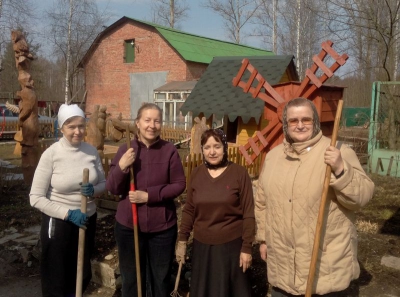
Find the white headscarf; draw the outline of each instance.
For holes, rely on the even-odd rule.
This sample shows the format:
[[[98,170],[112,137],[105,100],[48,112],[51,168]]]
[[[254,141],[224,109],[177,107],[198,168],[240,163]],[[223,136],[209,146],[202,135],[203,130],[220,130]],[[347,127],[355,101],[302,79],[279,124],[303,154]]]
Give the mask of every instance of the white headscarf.
[[[59,109],[58,116],[58,124],[59,128],[62,128],[63,125],[66,120],[70,118],[75,116],[79,116],[85,118],[85,115],[83,111],[75,104],[70,105],[64,104],[62,104]]]

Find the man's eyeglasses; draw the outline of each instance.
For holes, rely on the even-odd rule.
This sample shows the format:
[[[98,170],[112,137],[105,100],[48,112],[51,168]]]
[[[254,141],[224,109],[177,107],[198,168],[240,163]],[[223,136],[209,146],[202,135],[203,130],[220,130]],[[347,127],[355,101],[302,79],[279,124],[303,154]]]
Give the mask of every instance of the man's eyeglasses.
[[[308,117],[306,117],[301,119],[293,118],[287,120],[289,126],[296,126],[300,123],[298,122],[302,122],[303,125],[312,125],[313,123],[313,119]]]

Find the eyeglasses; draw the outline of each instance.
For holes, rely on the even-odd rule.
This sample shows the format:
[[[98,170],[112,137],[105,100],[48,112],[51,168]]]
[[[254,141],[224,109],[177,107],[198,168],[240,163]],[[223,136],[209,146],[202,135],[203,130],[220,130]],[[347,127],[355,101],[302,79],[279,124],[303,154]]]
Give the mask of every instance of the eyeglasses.
[[[300,123],[298,122],[302,122],[303,125],[312,125],[313,123],[313,119],[308,117],[306,117],[301,119],[293,118],[287,120],[289,126],[296,126]]]

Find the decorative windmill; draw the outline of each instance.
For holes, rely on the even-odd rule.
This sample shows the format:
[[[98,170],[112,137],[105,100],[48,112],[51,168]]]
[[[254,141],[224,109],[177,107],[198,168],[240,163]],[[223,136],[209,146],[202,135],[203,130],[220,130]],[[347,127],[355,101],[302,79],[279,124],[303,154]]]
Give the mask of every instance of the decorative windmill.
[[[255,136],[248,139],[248,142],[244,145],[239,146],[239,150],[249,165],[262,153],[266,153],[271,149],[282,142],[283,138],[282,125],[282,111],[287,102],[294,98],[303,97],[313,101],[317,108],[320,118],[322,131],[325,135],[329,136],[333,126],[338,101],[342,95],[342,88],[336,87],[329,87],[323,86],[324,82],[333,76],[334,72],[346,63],[348,58],[347,54],[340,55],[332,48],[333,42],[327,41],[322,43],[322,49],[319,54],[313,57],[313,64],[310,68],[306,70],[306,76],[302,82],[292,82],[280,84],[272,86],[258,73],[257,69],[250,64],[248,59],[243,59],[241,68],[233,80],[233,86],[238,86],[242,88],[245,93],[250,93],[253,98],[259,98],[265,102],[264,109],[264,119],[268,121],[267,126],[260,131],[256,131]],[[329,67],[323,61],[329,55],[335,62]],[[246,70],[250,72],[250,78],[246,81],[242,80]],[[317,77],[317,70],[322,72],[321,76]]]

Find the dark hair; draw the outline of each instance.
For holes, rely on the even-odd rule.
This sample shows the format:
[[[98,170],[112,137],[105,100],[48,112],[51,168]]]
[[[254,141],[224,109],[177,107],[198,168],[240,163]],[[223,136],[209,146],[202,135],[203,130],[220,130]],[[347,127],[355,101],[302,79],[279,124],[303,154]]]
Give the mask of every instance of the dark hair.
[[[160,116],[161,120],[161,125],[162,123],[162,117],[163,115],[162,110],[157,104],[153,103],[144,103],[139,109],[137,113],[136,121],[140,120],[140,119],[142,116],[143,111],[149,109],[154,109],[158,111],[159,111]]]
[[[201,137],[201,147],[203,155],[203,162],[206,167],[210,169],[215,169],[219,168],[224,167],[228,164],[228,149],[227,138],[224,132],[220,129],[209,129],[205,131],[204,131]],[[204,156],[203,149],[203,147],[210,137],[212,137],[218,142],[222,144],[223,144],[224,151],[224,155],[220,163],[215,165],[212,165],[207,162]]]
[[[320,131],[321,130],[319,116],[316,108],[313,102],[305,98],[299,97],[291,100],[286,104],[283,110],[282,120],[283,128],[283,133],[287,142],[291,143],[295,143],[294,142],[289,135],[288,130],[287,114],[287,110],[292,107],[307,106],[311,108],[313,115],[313,129],[312,138],[316,136]]]

